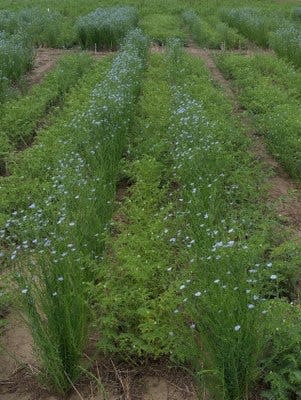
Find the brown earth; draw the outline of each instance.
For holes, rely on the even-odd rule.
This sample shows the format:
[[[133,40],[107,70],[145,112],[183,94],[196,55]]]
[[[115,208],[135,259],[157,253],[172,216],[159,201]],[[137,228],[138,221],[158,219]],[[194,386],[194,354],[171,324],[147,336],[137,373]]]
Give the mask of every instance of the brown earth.
[[[27,332],[22,332],[22,328],[18,333],[12,329],[7,331],[5,342],[9,334],[8,345],[13,347],[14,355],[23,362],[23,366],[18,366],[13,361],[8,361],[9,369],[5,367],[8,359],[0,355],[0,360],[4,365],[0,377],[0,400],[120,400],[198,400],[197,394],[194,389],[192,379],[180,370],[176,369],[168,369],[166,361],[143,365],[135,367],[125,364],[116,364],[111,360],[100,361],[95,364],[93,371],[95,379],[86,378],[77,383],[69,394],[65,396],[61,396],[48,392],[41,382],[40,385],[36,377],[37,369],[33,366],[35,361],[32,355],[32,344]]]
[[[66,53],[66,50],[58,49],[39,48],[36,52],[36,55],[33,68],[29,74],[28,73],[27,81],[29,84],[29,86],[39,83],[47,72],[54,67],[57,61],[60,57]]]
[[[82,51],[79,49],[71,49],[71,50],[51,48],[36,48],[36,54],[33,69],[28,73],[27,77],[27,81],[30,87],[31,86],[40,82],[43,78],[46,73],[54,67],[59,58],[65,55],[79,53]],[[115,52],[107,51],[94,52],[92,51],[87,51],[85,52],[97,58],[102,57],[106,55],[112,54]]]

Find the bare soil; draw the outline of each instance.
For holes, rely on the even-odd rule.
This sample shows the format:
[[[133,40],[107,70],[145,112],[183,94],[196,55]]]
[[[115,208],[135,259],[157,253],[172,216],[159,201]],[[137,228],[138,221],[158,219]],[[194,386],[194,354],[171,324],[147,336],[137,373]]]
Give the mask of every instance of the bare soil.
[[[36,55],[33,68],[28,75],[27,80],[29,86],[39,83],[47,72],[54,67],[58,59],[68,51],[60,49],[40,48],[36,50]]]
[[[36,372],[35,361],[32,350],[32,342],[29,334],[12,315],[11,326],[4,335],[2,342],[24,365],[19,365],[6,355],[0,354],[1,371],[0,380],[0,396],[1,400],[103,400],[197,400],[197,395],[194,388],[192,379],[180,370],[173,368],[168,369],[166,361],[150,362],[145,365],[134,366],[115,362],[109,359],[96,361],[92,372],[96,379],[85,378],[76,384],[71,392],[65,396],[56,395],[47,391],[42,382],[38,383]]]
[[[27,76],[27,81],[30,87],[35,84],[39,83],[47,72],[52,69],[60,58],[65,55],[77,53],[81,52],[81,50],[76,48],[70,49],[71,50],[52,48],[39,48],[36,50],[36,54],[33,68]],[[97,58],[107,55],[115,53],[110,51],[101,51],[99,52],[87,51],[85,52]]]

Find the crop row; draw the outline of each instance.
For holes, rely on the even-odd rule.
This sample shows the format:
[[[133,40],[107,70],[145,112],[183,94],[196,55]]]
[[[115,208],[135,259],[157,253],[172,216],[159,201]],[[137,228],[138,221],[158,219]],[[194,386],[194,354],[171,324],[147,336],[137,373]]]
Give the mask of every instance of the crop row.
[[[251,57],[247,57],[227,54],[217,58],[218,64],[220,68],[228,78],[233,79],[235,84],[239,89],[239,95],[240,101],[244,108],[250,112],[254,117],[258,133],[263,134],[265,139],[272,154],[277,158],[292,177],[298,180],[300,179],[301,158],[300,135],[301,130],[300,107],[300,99],[301,75],[275,56],[271,55],[258,55]]]
[[[211,80],[201,61],[185,56],[175,42],[170,50],[167,61],[162,55],[153,55],[143,85],[140,106],[137,110],[123,174],[129,182],[128,195],[118,209],[112,225],[114,234],[108,241],[108,251],[98,275],[98,284],[93,293],[97,327],[102,334],[99,347],[104,353],[114,353],[127,359],[139,356],[157,357],[167,355],[178,364],[184,364],[195,373],[196,380],[218,398],[227,399],[247,398],[254,391],[258,380],[264,381],[267,395],[278,398],[280,389],[276,383],[277,378],[290,394],[299,390],[293,378],[287,378],[281,367],[287,357],[298,357],[296,346],[299,318],[298,311],[285,300],[277,299],[291,294],[290,281],[298,275],[295,265],[301,251],[297,244],[286,242],[273,215],[262,202],[266,190],[258,191],[263,182],[264,176],[261,168],[249,152],[249,142],[232,113],[231,106]],[[281,323],[285,315],[288,323]]]
[[[248,8],[236,8],[238,9],[223,10],[222,15],[222,19],[230,25],[235,28],[242,34],[256,43],[261,46],[268,47],[272,49],[278,54],[295,64],[295,66],[300,67],[301,65],[301,34],[300,27],[294,21],[290,21],[282,16],[277,14],[271,15],[265,15],[256,9]]]
[[[40,45],[52,47],[67,45],[71,39],[70,32],[66,31],[66,28],[63,17],[60,13],[36,7],[25,8],[17,12],[4,10],[0,11],[0,31],[4,31],[8,34],[13,34],[20,33],[27,36],[34,45]]]
[[[65,95],[88,70],[92,66],[92,61],[91,57],[84,55],[73,55],[65,57],[59,61],[57,66],[53,71],[49,72],[41,83],[33,86],[32,90],[25,96],[21,95],[15,99],[8,101],[1,107],[0,128],[0,140],[1,144],[0,157],[0,169],[1,173],[6,173],[7,169],[6,165],[11,151],[27,146],[31,143],[37,130],[42,118],[45,118],[50,108],[62,101]]]
[[[97,84],[92,91],[86,108],[61,125],[58,153],[53,155],[46,154],[53,143],[53,138],[48,137],[48,143],[39,146],[39,150],[48,161],[46,168],[48,177],[46,184],[39,188],[40,194],[36,199],[33,194],[27,201],[27,210],[15,210],[2,231],[2,239],[11,244],[10,251],[5,257],[15,261],[18,272],[17,276],[23,301],[27,307],[28,322],[31,328],[37,352],[44,368],[46,381],[50,383],[59,391],[65,391],[80,374],[80,362],[88,335],[89,315],[87,286],[93,281],[104,247],[104,235],[111,217],[119,163],[123,150],[141,80],[144,64],[147,42],[139,31],[133,31],[127,35],[126,41],[103,81]]]
[[[173,238],[173,242],[185,248],[186,265],[190,264],[190,274],[178,286],[178,307],[174,310],[179,326],[189,326],[194,346],[186,338],[187,346],[186,355],[194,367],[197,379],[210,390],[211,394],[217,398],[228,399],[248,398],[252,394],[257,380],[262,379],[268,382],[271,371],[277,375],[278,365],[273,362],[275,347],[274,331],[283,312],[291,313],[289,303],[279,302],[274,299],[286,293],[288,280],[286,275],[288,266],[279,251],[279,242],[270,236],[270,229],[275,229],[275,223],[268,216],[269,212],[262,203],[262,193],[258,193],[258,186],[262,185],[260,167],[256,168],[253,157],[248,151],[249,143],[231,113],[231,107],[214,86],[199,61],[185,58],[175,43],[171,49],[171,76],[173,83],[174,108],[170,128],[174,145],[174,178],[179,184],[179,208],[183,214],[179,218],[182,228],[179,235]],[[292,244],[296,256],[300,250],[297,245]],[[291,260],[291,275],[296,258]],[[255,178],[254,169],[259,174]],[[268,390],[276,389],[269,385]],[[291,334],[288,327],[286,335]],[[184,328],[174,332],[183,332]]]
[[[245,47],[246,43],[246,39],[242,36],[237,31],[226,24],[220,21],[213,21],[213,24],[211,24],[204,19],[200,17],[193,11],[187,11],[182,14],[183,22],[188,26],[194,40],[201,46],[216,49],[224,48],[225,49],[238,48]]]

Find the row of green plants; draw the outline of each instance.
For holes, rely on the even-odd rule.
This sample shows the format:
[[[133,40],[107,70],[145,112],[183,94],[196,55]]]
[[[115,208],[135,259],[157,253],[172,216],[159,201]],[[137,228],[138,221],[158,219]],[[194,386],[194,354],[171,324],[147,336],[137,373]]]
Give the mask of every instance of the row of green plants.
[[[173,87],[173,109],[170,128],[174,146],[174,178],[179,184],[179,206],[182,231],[173,241],[186,248],[186,265],[190,265],[190,271],[178,287],[178,305],[173,312],[178,319],[179,333],[183,332],[182,326],[189,326],[192,333],[193,343],[188,343],[184,355],[191,362],[197,379],[217,399],[249,399],[258,389],[257,384],[263,380],[266,398],[289,398],[300,391],[298,376],[300,358],[297,350],[293,348],[299,328],[299,307],[293,308],[285,298],[289,295],[291,282],[298,276],[296,265],[300,260],[300,249],[298,245],[282,237],[279,227],[262,200],[264,192],[258,192],[258,187],[262,186],[262,170],[248,151],[249,143],[238,123],[231,114],[231,106],[214,86],[200,61],[183,55],[182,51],[175,42],[170,49],[170,68]],[[290,364],[291,376],[284,366],[288,357],[292,360]],[[288,316],[290,323],[277,325]],[[283,337],[277,335],[278,329],[282,330]],[[287,338],[287,346],[282,338]]]
[[[32,66],[34,53],[33,48],[28,37],[18,34],[12,35],[8,35],[3,32],[0,32],[0,104],[8,98],[11,91],[11,85],[20,81],[24,75]]]
[[[270,151],[280,162],[289,174],[296,180],[300,180],[301,157],[300,136],[301,126],[300,111],[300,96],[301,78],[300,73],[296,71],[274,55],[257,55],[250,57],[228,54],[217,57],[217,62],[219,67],[228,79],[232,79],[239,90],[239,98],[242,105],[246,110],[250,112],[254,119],[258,133],[263,135]]]
[[[142,17],[139,26],[145,31],[152,41],[162,45],[166,44],[169,38],[174,37],[181,38],[182,42],[185,43],[187,42],[187,36],[181,28],[181,24],[179,16],[170,14],[157,13],[155,14],[149,14]]]
[[[300,361],[298,346],[300,342],[299,308],[289,304],[288,300],[299,275],[300,251],[299,246],[284,239],[283,231],[263,202],[265,190],[258,192],[258,187],[263,186],[264,174],[248,150],[250,144],[239,124],[232,115],[231,105],[210,80],[208,73],[200,61],[185,56],[175,42],[166,60],[162,55],[152,55],[142,90],[142,95],[133,125],[133,130],[120,178],[127,186],[127,192],[118,206],[108,234],[106,255],[98,276],[98,285],[93,291],[96,326],[102,334],[99,347],[102,352],[127,360],[168,355],[175,364],[184,366],[193,372],[200,386],[200,395],[204,386],[215,399],[247,399],[260,388],[265,398],[287,400],[301,391],[298,376]]]
[[[19,11],[12,11],[4,10],[0,11],[0,31],[6,32],[8,34],[14,34],[19,33],[27,36],[34,45],[39,45],[51,47],[59,47],[70,44],[71,34],[68,30],[68,28],[62,15],[58,12],[46,8],[32,7],[30,8],[24,8]]]
[[[223,49],[242,48],[246,46],[247,41],[244,37],[240,35],[236,29],[232,28],[225,23],[218,20],[213,20],[213,25],[203,18],[199,17],[195,11],[189,10],[191,11],[185,11],[182,15],[183,20],[185,24],[189,29],[192,35],[193,40],[195,40],[200,46],[205,47],[216,49],[225,48]]]
[[[43,368],[44,378],[49,385],[59,392],[66,392],[78,378],[82,371],[83,353],[87,344],[91,314],[89,310],[89,286],[93,284],[101,260],[104,247],[104,238],[112,213],[119,162],[122,155],[143,73],[147,46],[147,41],[140,31],[136,30],[129,33],[121,50],[103,80],[99,78],[84,106],[79,109],[71,119],[63,119],[55,138],[60,141],[55,147],[58,153],[49,155],[49,150],[53,151],[54,138],[46,132],[47,141],[37,144],[37,152],[48,161],[43,169],[46,176],[44,184],[39,185],[40,196],[35,199],[34,192],[25,200],[27,204],[26,211],[17,209],[6,223],[2,238],[12,246],[4,258],[15,262],[17,279],[34,341],[37,354]],[[30,171],[26,171],[27,175],[34,174],[36,166]],[[36,163],[36,159],[26,160]]]
[[[222,19],[237,30],[246,37],[252,40],[259,45],[265,47],[269,47],[274,50],[277,54],[292,62],[295,66],[300,67],[301,65],[301,33],[300,28],[297,23],[286,18],[282,15],[278,13],[265,15],[262,11],[254,8],[235,8],[231,9],[226,9],[222,10],[221,15]]]
[[[169,355],[173,348],[170,334],[172,327],[173,306],[176,300],[174,293],[167,295],[170,283],[177,278],[177,273],[182,267],[170,239],[177,232],[177,221],[173,217],[176,212],[175,205],[171,196],[173,175],[171,154],[172,144],[168,136],[171,102],[171,93],[165,58],[159,54],[151,54],[149,61],[129,139],[128,150],[123,162],[119,182],[125,182],[127,190],[121,199],[117,196],[117,205],[106,242],[107,246],[104,262],[98,273],[98,283],[94,292],[94,303],[97,329],[102,333],[98,345],[103,354],[117,357],[129,361]]]
[[[62,133],[65,132],[65,124],[70,120],[78,113],[83,112],[88,102],[92,90],[102,77],[104,77],[111,65],[110,57],[106,57],[100,63],[92,64],[90,69],[74,87],[70,91],[66,96],[62,110],[54,115],[51,121],[52,125],[40,130],[36,143],[32,146],[25,149],[21,152],[10,154],[10,176],[0,177],[0,189],[1,193],[0,200],[0,223],[1,227],[0,234],[1,247],[0,256],[0,269],[1,273],[0,294],[0,303],[1,325],[6,326],[6,316],[13,298],[16,297],[11,289],[15,285],[12,274],[10,272],[10,264],[9,259],[3,250],[6,246],[4,237],[7,229],[10,225],[10,216],[15,216],[19,213],[19,217],[24,213],[28,206],[28,199],[34,197],[36,201],[41,202],[45,195],[45,187],[49,187],[48,192],[50,192],[52,185],[50,170],[50,165],[55,163],[60,153],[62,145]]]
[[[69,55],[62,58],[58,63],[54,70],[48,73],[40,84],[34,85],[28,94],[20,96],[4,103],[1,108],[0,125],[0,172],[7,175],[7,164],[12,151],[21,149],[31,144],[40,125],[46,123],[45,118],[54,107],[62,104],[67,93],[87,71],[91,68],[93,61],[89,55]]]
[[[79,17],[75,27],[78,39],[83,49],[84,48],[91,48],[97,50],[104,49],[112,49],[116,48],[127,32],[137,26],[138,20],[138,15],[137,10],[133,7],[111,7],[109,8],[100,8],[84,16]]]

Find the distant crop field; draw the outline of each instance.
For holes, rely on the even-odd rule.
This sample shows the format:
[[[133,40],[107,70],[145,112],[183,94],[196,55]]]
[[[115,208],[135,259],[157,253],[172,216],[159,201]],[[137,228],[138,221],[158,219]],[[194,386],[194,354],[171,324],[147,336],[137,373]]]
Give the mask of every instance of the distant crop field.
[[[289,400],[301,397],[301,325],[300,302],[301,258],[301,8],[299,2],[251,0],[200,1],[190,0],[108,1],[2,0],[0,9],[0,398],[6,400],[28,399],[55,400],[63,399],[224,400]]]

